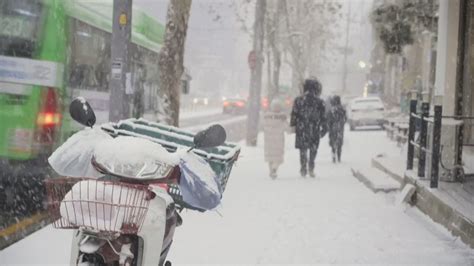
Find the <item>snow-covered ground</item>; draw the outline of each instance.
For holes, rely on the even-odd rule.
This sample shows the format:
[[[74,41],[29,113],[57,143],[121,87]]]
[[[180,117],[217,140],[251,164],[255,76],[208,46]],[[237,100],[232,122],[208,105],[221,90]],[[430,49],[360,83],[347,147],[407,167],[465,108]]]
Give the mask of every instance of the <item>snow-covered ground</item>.
[[[414,208],[396,205],[396,194],[374,194],[352,176],[350,169],[351,165],[369,166],[371,157],[380,152],[391,153],[400,152],[393,143],[389,143],[383,131],[347,132],[343,154],[343,163],[335,165],[331,162],[327,138],[323,139],[317,160],[316,179],[299,177],[298,153],[293,148],[293,136],[287,139],[285,161],[279,172],[279,177],[275,180],[269,179],[267,167],[263,161],[262,140],[256,148],[243,147],[242,155],[232,173],[219,213],[214,212],[208,213],[183,212],[184,225],[177,229],[169,258],[175,265],[198,264],[206,265],[239,264],[310,264],[443,265],[474,265],[474,251],[452,236],[443,228],[433,222]],[[48,227],[0,252],[0,265],[31,264],[43,265],[66,264],[69,256],[71,232],[56,230]]]
[[[218,114],[222,113],[222,108],[218,107],[213,107],[209,108],[204,108],[196,110],[188,109],[184,109],[181,111],[180,112],[180,119],[187,119],[211,115]]]
[[[222,108],[214,107],[205,108],[203,107],[204,108],[194,109],[184,109],[180,110],[180,118],[181,120],[208,116],[222,113]],[[152,113],[146,113],[142,116],[146,119],[152,121],[154,116]]]

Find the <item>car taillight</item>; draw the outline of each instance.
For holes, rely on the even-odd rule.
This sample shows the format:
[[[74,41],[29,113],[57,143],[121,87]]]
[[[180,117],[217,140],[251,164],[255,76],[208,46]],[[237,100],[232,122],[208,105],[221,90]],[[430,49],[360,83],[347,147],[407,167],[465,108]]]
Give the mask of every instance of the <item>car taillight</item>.
[[[243,102],[236,102],[236,105],[239,107],[244,107],[245,103]]]
[[[57,128],[60,124],[61,120],[61,116],[58,98],[55,88],[47,88],[42,94],[42,105],[39,112],[37,116],[37,125],[36,140],[41,144],[52,144],[54,140]]]
[[[229,102],[228,101],[224,101],[223,104],[224,108],[225,107],[229,106]]]
[[[56,125],[60,123],[60,114],[58,113],[53,113],[47,112],[45,113],[41,112],[43,113],[39,113],[37,119],[37,124],[40,126],[49,126]]]

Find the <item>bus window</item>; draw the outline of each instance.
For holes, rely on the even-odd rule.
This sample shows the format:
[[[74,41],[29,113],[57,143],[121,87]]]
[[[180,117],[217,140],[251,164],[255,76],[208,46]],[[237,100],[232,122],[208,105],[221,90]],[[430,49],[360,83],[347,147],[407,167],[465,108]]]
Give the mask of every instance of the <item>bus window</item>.
[[[2,0],[0,3],[0,55],[18,57],[32,58],[34,54],[35,42],[38,37],[39,28],[41,17],[42,7],[39,0]]]
[[[83,22],[73,19],[71,24],[70,45],[70,61],[68,85],[73,89],[78,89],[98,91],[108,91],[108,74],[110,71],[110,34],[88,25]]]

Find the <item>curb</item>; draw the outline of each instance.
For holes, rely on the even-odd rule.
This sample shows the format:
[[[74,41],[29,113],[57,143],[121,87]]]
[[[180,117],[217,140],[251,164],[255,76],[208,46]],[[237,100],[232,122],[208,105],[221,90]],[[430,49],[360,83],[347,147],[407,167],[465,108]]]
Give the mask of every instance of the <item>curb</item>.
[[[396,191],[400,190],[397,188],[384,188],[376,187],[376,185],[366,176],[359,171],[358,171],[353,168],[351,168],[352,173],[354,177],[360,181],[362,183],[374,193],[382,192],[384,193],[388,193]]]
[[[17,222],[17,223],[11,225],[1,230],[0,231],[0,251],[11,245],[21,240],[31,234],[48,225],[49,223],[49,218],[46,212],[42,212],[33,215]]]
[[[404,177],[402,176],[400,176],[396,173],[392,171],[386,167],[375,158],[374,157],[371,161],[371,165],[375,168],[385,173],[391,177],[402,185],[404,185],[405,181]]]
[[[403,185],[410,184],[416,187],[416,191],[411,204],[415,206],[434,221],[442,225],[450,231],[454,236],[458,236],[463,242],[472,248],[474,248],[474,222],[470,220],[457,210],[446,203],[440,198],[432,192],[430,188],[426,187],[411,176],[406,172],[401,176],[391,171],[375,158],[372,161],[373,166],[382,171],[387,173]]]

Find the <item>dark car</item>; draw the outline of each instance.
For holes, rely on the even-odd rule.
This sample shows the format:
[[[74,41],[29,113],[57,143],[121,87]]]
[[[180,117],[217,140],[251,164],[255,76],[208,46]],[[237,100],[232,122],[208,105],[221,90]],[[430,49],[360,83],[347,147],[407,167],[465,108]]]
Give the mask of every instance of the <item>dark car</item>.
[[[247,104],[246,100],[239,98],[236,98],[232,99],[227,99],[223,101],[223,113],[228,114],[244,114],[246,111]]]

